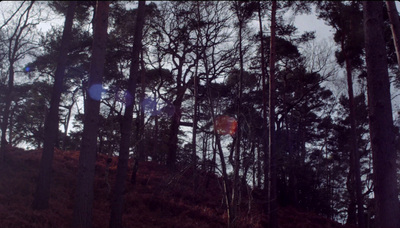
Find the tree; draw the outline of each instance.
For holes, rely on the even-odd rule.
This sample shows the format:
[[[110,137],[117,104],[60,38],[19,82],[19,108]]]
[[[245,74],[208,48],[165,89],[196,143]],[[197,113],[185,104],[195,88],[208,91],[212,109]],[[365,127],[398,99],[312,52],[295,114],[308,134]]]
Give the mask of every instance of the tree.
[[[267,122],[268,122],[267,115],[267,103],[268,97],[266,81],[267,79],[266,65],[266,61],[264,61],[265,57],[264,37],[263,33],[262,20],[262,4],[261,0],[259,3],[258,16],[259,20],[260,38],[260,56],[262,80],[262,99],[263,103],[262,108],[262,115],[263,119],[262,126],[264,130],[263,135],[264,140],[263,138],[264,146],[263,145],[264,152],[264,174],[265,172],[264,179],[264,189],[267,194],[268,194],[267,184],[268,182],[268,174],[267,176],[268,170],[267,162],[268,160],[268,151],[267,140],[269,132],[269,128]]]
[[[209,76],[210,75],[206,74],[206,79],[207,95],[209,103],[210,108],[210,112],[213,125],[213,131],[215,139],[216,149],[220,158],[222,172],[223,184],[223,192],[224,198],[226,205],[226,209],[228,216],[228,227],[234,226],[234,223],[235,215],[232,208],[231,198],[232,196],[231,192],[229,188],[229,180],[227,172],[225,157],[223,151],[221,144],[221,140],[220,136],[217,131],[217,128],[215,127],[217,123],[216,117],[214,109],[214,103],[212,97],[211,86],[208,78]]]
[[[26,83],[14,86],[14,93],[10,110],[10,116],[9,120],[10,126],[8,131],[9,145],[18,145],[25,144],[30,147],[33,146],[34,148],[41,149],[43,144],[45,113],[49,106],[51,93],[51,86],[46,82],[36,81],[32,83]]]
[[[142,47],[142,33],[144,25],[145,11],[145,1],[139,1],[138,12],[136,18],[135,32],[134,37],[131,61],[130,73],[128,85],[128,89],[123,120],[121,124],[121,133],[120,150],[118,162],[117,174],[111,207],[110,228],[115,228],[122,227],[123,201],[123,197],[128,170],[128,166],[130,142],[133,117],[133,110],[136,91],[137,81],[139,74],[139,67],[140,61],[139,57]]]
[[[193,169],[194,188],[197,188],[198,184],[197,183],[197,176],[196,172],[198,160],[197,162],[197,140],[198,122],[199,122],[198,118],[199,100],[198,96],[199,78],[199,62],[200,50],[196,49],[195,54],[196,55],[195,60],[195,71],[193,77],[193,100],[194,98],[193,107],[193,111],[192,138],[192,157],[191,157]],[[200,2],[197,2],[196,7],[196,15],[198,23],[201,24],[201,19],[202,19],[200,11],[200,6],[201,8]],[[201,35],[201,30],[198,25],[197,32],[196,36],[197,34],[196,46],[199,46]]]
[[[153,24],[154,34],[161,38],[156,43],[161,58],[170,58],[171,65],[174,78],[175,86],[168,89],[168,94],[163,96],[158,96],[165,102],[171,104],[170,106],[173,110],[170,117],[170,128],[167,157],[167,164],[170,170],[177,169],[176,164],[179,146],[179,131],[183,114],[182,105],[186,99],[185,94],[188,88],[193,85],[193,74],[192,70],[196,64],[192,62],[194,53],[194,45],[196,41],[194,34],[196,30],[196,22],[195,7],[196,3],[192,2],[179,2],[165,2],[160,5],[160,12]]]
[[[268,198],[269,202],[267,211],[269,215],[270,227],[274,228],[278,228],[278,212],[277,189],[277,173],[276,146],[275,123],[275,70],[275,63],[276,51],[275,47],[276,25],[276,20],[277,2],[272,0],[271,17],[271,27],[270,50],[269,65],[270,69],[269,76],[269,158],[268,165],[269,169],[268,171],[269,179]]]
[[[321,6],[324,10],[319,16],[325,19],[336,31],[334,39],[340,46],[341,50],[336,53],[338,63],[345,66],[346,70],[349,104],[349,110],[351,134],[352,139],[350,143],[351,147],[350,160],[351,161],[349,177],[351,182],[355,182],[355,189],[354,187],[355,197],[354,201],[350,202],[350,206],[356,203],[358,211],[358,227],[365,228],[364,214],[363,210],[364,206],[363,200],[360,167],[360,159],[359,150],[357,144],[357,136],[355,114],[355,107],[353,87],[353,71],[362,64],[361,56],[363,51],[362,43],[363,43],[362,31],[356,28],[361,28],[362,20],[361,12],[359,4],[356,1],[349,4],[335,1],[337,2],[328,2]],[[348,222],[352,223],[356,221],[348,220]]]
[[[235,227],[235,222],[239,214],[240,185],[240,179],[239,175],[240,167],[241,148],[242,138],[242,126],[243,128],[241,110],[243,91],[244,57],[245,53],[244,50],[243,33],[246,25],[249,20],[252,16],[254,11],[258,8],[258,4],[252,3],[248,3],[237,1],[232,2],[232,9],[237,18],[238,38],[238,44],[239,72],[237,94],[235,99],[236,107],[236,112],[238,128],[235,134],[235,148],[233,164],[233,182],[231,206],[232,214],[231,222],[233,227]]]
[[[374,187],[376,211],[376,227],[400,227],[400,222],[399,217],[400,213],[397,182],[397,171],[395,141],[390,92],[390,84],[388,74],[388,69],[387,56],[383,32],[383,2],[363,2],[364,19],[365,48],[367,68],[368,102],[370,127],[371,146],[373,154]]]
[[[228,226],[230,227],[234,225],[233,221],[235,218],[233,213],[231,200],[232,200],[226,161],[221,143],[221,135],[219,135],[217,127],[218,111],[217,107],[221,105],[216,105],[219,99],[220,94],[227,90],[220,83],[212,83],[213,80],[217,80],[219,76],[225,74],[227,70],[232,68],[234,64],[229,57],[232,55],[233,50],[224,48],[220,49],[221,46],[224,45],[229,37],[227,31],[228,24],[230,17],[227,5],[220,2],[197,2],[196,5],[198,19],[196,26],[196,46],[199,47],[195,49],[196,55],[194,60],[198,65],[196,65],[197,74],[195,74],[195,84],[193,90],[198,96],[197,98],[198,108],[196,120],[201,124],[204,120],[206,122],[205,126],[200,126],[198,130],[202,130],[204,134],[212,134],[214,156],[211,164],[214,169],[217,155],[218,154],[220,162],[223,185],[223,198],[226,206],[226,210],[228,217]],[[203,168],[205,165],[207,156],[203,154]],[[213,128],[210,132],[204,133],[205,128]],[[207,148],[202,149],[207,151]],[[206,97],[204,100],[204,94]],[[207,141],[207,139],[202,140]]]
[[[87,91],[88,95],[85,100],[85,106],[84,127],[79,162],[78,176],[75,202],[72,226],[75,227],[85,228],[92,227],[93,188],[95,170],[95,166],[97,142],[97,137],[99,118],[99,114],[101,94],[103,92],[102,83],[102,79],[104,67],[107,36],[109,1],[98,1],[96,6],[95,19],[94,21],[92,53],[89,79]]]
[[[7,55],[8,71],[8,79],[6,91],[5,96],[5,105],[3,109],[2,116],[1,128],[0,157],[0,162],[4,161],[5,157],[6,147],[8,143],[6,137],[7,129],[9,125],[10,108],[14,89],[15,67],[18,61],[24,58],[27,54],[31,54],[35,47],[33,46],[29,36],[31,28],[38,23],[30,21],[31,11],[33,6],[35,2],[31,1],[28,6],[21,14],[18,18],[13,31],[11,31],[11,35],[7,38],[8,43],[7,45],[8,51]]]
[[[67,62],[67,66],[65,69],[65,74],[62,87],[62,92],[59,104],[59,124],[64,128],[57,133],[56,147],[64,149],[78,149],[80,141],[73,141],[70,132],[70,126],[76,116],[76,112],[80,113],[80,99],[86,94],[83,88],[87,86],[88,73],[90,65],[90,55],[91,45],[93,37],[86,28],[90,23],[88,19],[89,13],[88,13],[91,2],[79,2],[76,7],[74,17],[74,26],[72,26],[70,44],[68,49]],[[46,35],[41,37],[38,42],[42,50],[36,53],[35,57],[32,61],[25,65],[24,69],[29,69],[29,71],[24,70],[25,75],[29,80],[37,82],[43,82],[50,86],[49,95],[49,101],[51,96],[51,89],[55,80],[55,75],[57,68],[59,53],[62,45],[63,25],[57,27],[53,27],[47,31]],[[54,12],[60,15],[67,15],[68,2],[48,2],[44,3]],[[47,114],[47,110],[41,109],[45,117]],[[43,144],[44,137],[42,135],[41,142]],[[39,112],[34,115],[39,117]],[[31,84],[29,81],[23,84]],[[50,100],[47,104],[47,109],[49,106]],[[81,134],[81,128],[78,133]]]
[[[63,85],[64,73],[67,62],[68,47],[71,39],[72,33],[71,33],[75,8],[77,3],[76,1],[71,1],[69,4],[64,26],[62,41],[55,78],[52,95],[50,103],[50,109],[45,121],[44,140],[44,146],[41,160],[39,176],[36,189],[35,197],[32,205],[33,209],[44,209],[48,208],[48,203],[50,195],[51,169],[55,145],[57,140],[59,121],[59,106]]]

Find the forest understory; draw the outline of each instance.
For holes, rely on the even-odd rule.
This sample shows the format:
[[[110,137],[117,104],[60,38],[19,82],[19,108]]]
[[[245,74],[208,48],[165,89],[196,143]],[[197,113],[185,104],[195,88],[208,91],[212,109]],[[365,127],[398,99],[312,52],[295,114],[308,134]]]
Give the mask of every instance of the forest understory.
[[[193,172],[188,169],[182,172],[171,173],[165,166],[152,162],[144,162],[139,165],[135,187],[127,180],[128,189],[126,193],[126,198],[124,219],[125,227],[226,227],[226,214],[222,199],[221,179],[212,174],[199,173],[197,187],[195,188],[191,177]],[[3,228],[23,228],[70,227],[70,222],[72,218],[74,193],[79,156],[79,151],[56,151],[53,167],[53,186],[51,190],[50,209],[39,211],[32,210],[31,206],[41,154],[40,150],[27,151],[16,148],[12,148],[7,151],[5,164],[0,167],[0,219]],[[97,155],[93,217],[93,224],[95,228],[108,227],[110,208],[110,188],[106,181],[107,157],[103,155]],[[301,211],[292,207],[279,207],[279,223],[282,228],[296,227],[313,228],[350,228],[354,226],[345,226],[310,212]],[[253,198],[249,213],[248,196],[243,196],[241,214],[237,227],[268,227],[267,218],[263,217],[261,200]],[[115,179],[117,164],[117,157],[113,157],[110,165],[108,181],[112,187]]]

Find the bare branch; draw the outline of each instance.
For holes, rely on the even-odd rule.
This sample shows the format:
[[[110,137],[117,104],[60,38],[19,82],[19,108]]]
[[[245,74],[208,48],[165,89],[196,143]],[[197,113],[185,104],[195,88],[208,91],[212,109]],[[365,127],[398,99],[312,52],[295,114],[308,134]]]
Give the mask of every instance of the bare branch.
[[[22,7],[26,1],[23,1],[16,11],[3,23],[4,24],[0,26],[0,30],[9,23],[12,19],[18,12]]]

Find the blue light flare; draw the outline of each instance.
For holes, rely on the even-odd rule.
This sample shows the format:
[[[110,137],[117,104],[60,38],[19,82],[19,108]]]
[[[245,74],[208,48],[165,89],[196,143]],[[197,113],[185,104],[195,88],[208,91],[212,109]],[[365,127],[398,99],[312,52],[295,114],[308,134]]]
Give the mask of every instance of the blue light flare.
[[[93,84],[88,90],[89,95],[93,100],[100,101],[102,97],[102,93],[105,92],[107,92],[107,90],[103,88],[104,87],[100,84]]]

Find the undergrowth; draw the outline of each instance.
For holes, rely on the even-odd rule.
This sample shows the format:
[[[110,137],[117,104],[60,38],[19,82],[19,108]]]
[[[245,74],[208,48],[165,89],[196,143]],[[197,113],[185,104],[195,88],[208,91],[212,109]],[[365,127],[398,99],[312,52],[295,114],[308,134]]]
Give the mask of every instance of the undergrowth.
[[[171,173],[165,166],[152,162],[142,162],[139,166],[136,184],[132,185],[127,179],[127,189],[125,195],[125,212],[123,217],[124,227],[130,228],[151,227],[179,228],[190,227],[202,228],[213,227],[227,227],[227,216],[222,196],[221,181],[216,175],[197,171],[193,179],[193,170],[187,169],[183,172]],[[62,228],[70,227],[74,204],[75,185],[79,155],[79,151],[55,151],[53,164],[50,209],[35,212],[31,208],[39,167],[41,150],[26,151],[16,148],[11,148],[6,155],[6,161],[0,165],[0,215],[1,227],[8,228]],[[106,176],[107,162],[107,156],[97,155],[93,218],[93,228],[107,228],[109,221],[111,192],[117,170],[117,158],[113,157]],[[279,220],[281,227],[334,228],[343,226],[330,220],[311,213],[301,212],[294,208],[288,207],[279,209]],[[256,200],[248,207],[248,197],[243,195],[243,204],[241,210],[241,216],[237,221],[238,227],[268,227],[267,218],[263,216],[262,209],[264,205]],[[111,190],[107,184],[106,177],[111,185]]]

